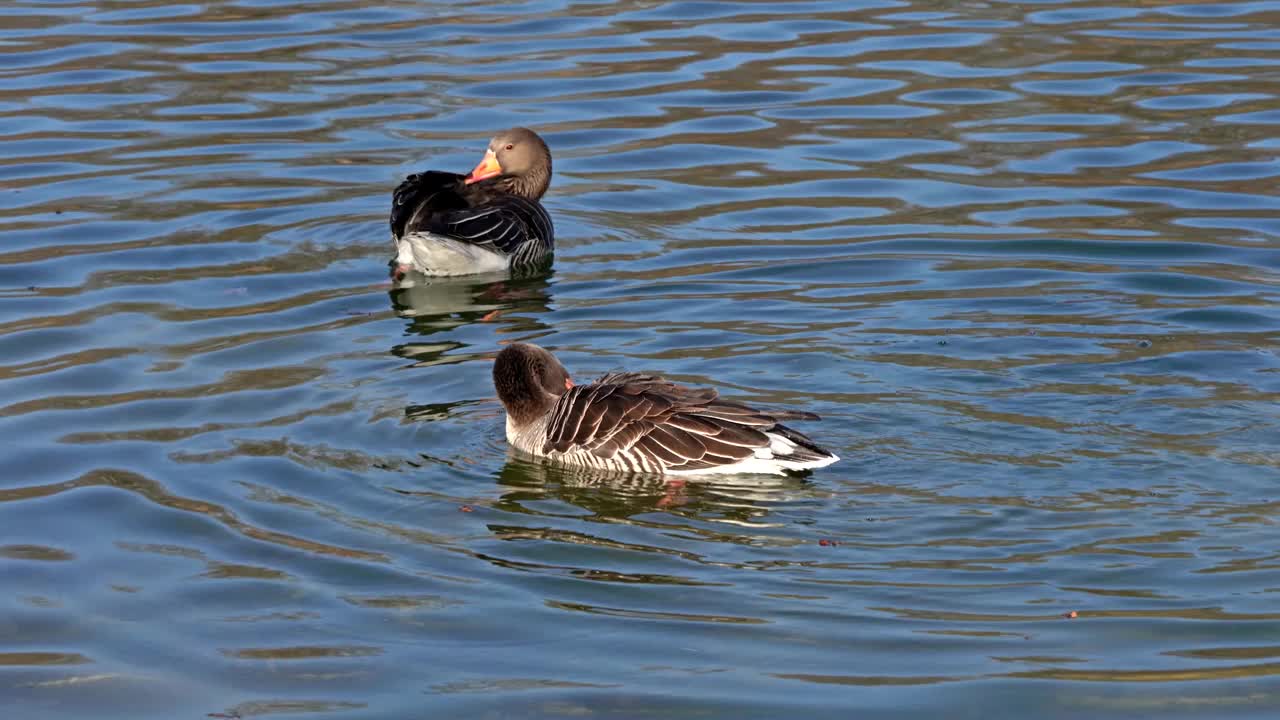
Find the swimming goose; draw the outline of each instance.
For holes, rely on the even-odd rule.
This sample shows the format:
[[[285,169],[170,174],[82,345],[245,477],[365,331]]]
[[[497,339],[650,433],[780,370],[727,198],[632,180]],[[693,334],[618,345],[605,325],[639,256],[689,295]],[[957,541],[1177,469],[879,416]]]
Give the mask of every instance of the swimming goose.
[[[622,372],[606,374],[591,384],[575,385],[566,370],[549,351],[532,344],[517,343],[504,348],[494,361],[493,376],[496,391],[507,412],[506,437],[518,449],[573,465],[602,469],[674,475],[757,473],[777,474],[826,466],[839,458],[811,440],[779,422],[783,420],[816,420],[818,416],[805,412],[760,410],[720,399],[714,389],[685,387],[652,375]]]
[[[550,255],[554,242],[552,221],[539,201],[549,186],[552,172],[550,151],[542,138],[528,128],[516,127],[492,137],[482,161],[467,176],[441,171],[428,171],[408,176],[394,191],[390,227],[397,254],[390,273],[395,280],[402,279],[411,269],[430,276],[461,275],[497,271],[533,265]]]

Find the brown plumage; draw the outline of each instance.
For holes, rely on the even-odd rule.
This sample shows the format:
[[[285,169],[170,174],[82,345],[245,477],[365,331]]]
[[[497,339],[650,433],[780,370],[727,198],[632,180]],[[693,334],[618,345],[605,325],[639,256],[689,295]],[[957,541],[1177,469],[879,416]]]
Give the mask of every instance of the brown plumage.
[[[528,128],[516,127],[493,136],[483,158],[468,175],[433,170],[410,175],[393,192],[390,226],[397,253],[391,274],[399,280],[411,269],[429,275],[457,275],[536,265],[551,254],[554,244],[554,230],[550,217],[539,201],[549,187],[552,175],[551,154],[544,140]]]
[[[767,411],[720,399],[713,388],[692,388],[640,373],[610,373],[587,385],[573,385],[567,372],[550,352],[531,344],[516,343],[500,351],[493,368],[495,387],[508,415],[507,440],[522,450],[573,464],[597,468],[679,474],[698,473],[779,472],[820,467],[839,459],[803,435],[780,423],[784,420],[817,420],[811,412]]]

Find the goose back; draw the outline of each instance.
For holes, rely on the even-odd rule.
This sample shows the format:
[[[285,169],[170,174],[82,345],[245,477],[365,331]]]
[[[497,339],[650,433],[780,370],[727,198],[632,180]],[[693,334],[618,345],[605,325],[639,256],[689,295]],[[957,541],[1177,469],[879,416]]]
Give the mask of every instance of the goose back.
[[[508,421],[508,435],[514,444],[529,452],[592,468],[676,474],[695,474],[711,472],[776,472],[817,467],[834,462],[837,458],[800,433],[782,424],[781,420],[818,419],[811,413],[764,411],[720,399],[714,389],[685,387],[655,376],[636,373],[612,373],[588,385],[574,386],[561,395],[547,414],[524,426]]]
[[[413,235],[437,235],[512,257],[512,265],[531,262],[551,251],[554,245],[554,229],[551,218],[540,203],[500,191],[490,183],[465,184],[465,176],[441,171],[429,171],[408,176],[394,191],[390,227],[393,239],[398,242]]]

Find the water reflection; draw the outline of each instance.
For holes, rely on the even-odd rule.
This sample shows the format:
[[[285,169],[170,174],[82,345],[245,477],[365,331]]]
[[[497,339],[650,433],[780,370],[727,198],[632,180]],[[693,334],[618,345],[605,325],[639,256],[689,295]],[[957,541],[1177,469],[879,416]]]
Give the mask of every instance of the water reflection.
[[[544,314],[550,310],[553,270],[544,271],[517,275],[493,274],[458,277],[426,278],[415,275],[415,279],[395,285],[388,291],[391,306],[398,316],[411,320],[406,325],[406,333],[425,336],[450,330],[475,322],[495,322],[515,330],[548,329],[535,317],[516,316],[520,313]]]
[[[804,717],[981,715],[1110,720],[1162,713],[1197,719],[1273,716],[1280,692],[1276,655],[1280,397],[1280,234],[1275,2],[1029,3],[813,2],[405,2],[65,3],[18,1],[0,5],[7,52],[0,61],[0,404],[0,693],[11,716],[159,720],[185,715],[396,718],[432,712],[448,717]],[[646,369],[764,405],[805,408],[825,417],[813,431],[846,460],[809,480],[603,477],[509,455],[487,361],[504,341],[539,338],[585,378],[618,368]],[[471,165],[476,142],[517,123],[535,126],[556,148],[556,182],[546,200],[559,234],[555,271],[532,278],[456,278],[385,287],[389,190],[412,169]]]
[[[685,479],[633,473],[611,472],[567,466],[509,449],[506,462],[496,476],[499,485],[510,490],[502,495],[499,505],[513,511],[534,514],[540,501],[552,498],[591,512],[595,518],[621,520],[656,511],[679,517],[699,518],[710,521],[764,526],[772,509],[820,496],[821,492],[807,479],[789,476],[711,476]]]
[[[394,344],[389,351],[394,355],[412,361],[412,368],[453,364],[489,356],[493,347],[472,348],[469,343],[453,339],[458,331],[474,324],[487,324],[497,333],[530,337],[551,330],[540,317],[550,311],[552,271],[544,270],[539,273],[515,275],[497,274],[481,276],[426,278],[418,277],[392,287],[387,293],[394,312],[406,320],[405,333],[410,336],[433,339],[429,341],[414,340]],[[406,415],[417,413],[416,406],[406,408]]]

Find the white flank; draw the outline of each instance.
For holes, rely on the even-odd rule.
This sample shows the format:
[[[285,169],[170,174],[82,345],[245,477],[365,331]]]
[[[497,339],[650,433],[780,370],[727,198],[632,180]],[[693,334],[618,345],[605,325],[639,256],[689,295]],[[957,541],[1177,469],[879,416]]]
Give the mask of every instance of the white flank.
[[[692,470],[678,470],[666,469],[665,474],[686,476],[692,475],[765,474],[782,474],[789,469],[793,471],[820,468],[835,462],[840,459],[833,454],[829,457],[808,461],[798,461],[787,459],[797,446],[785,437],[771,433],[766,433],[771,442],[770,447],[755,449],[754,456],[732,464]]]
[[[508,270],[510,258],[485,248],[433,233],[411,233],[400,238],[397,244],[397,264],[411,265],[414,270],[429,276],[465,275]]]
[[[735,463],[713,467],[690,470],[664,469],[657,473],[675,476],[740,475],[749,474],[782,475],[786,471],[796,471],[824,467],[840,459],[834,455],[811,461],[800,461],[787,459],[796,447],[795,443],[782,436],[766,432],[771,442],[770,448],[757,448],[754,456]],[[548,416],[544,416],[523,429],[517,429],[509,414],[506,416],[505,429],[508,442],[517,449],[539,456],[548,456],[540,451],[546,434]],[[555,459],[575,466],[627,472],[644,469],[627,466],[636,464],[620,459],[602,461],[587,453],[576,456],[571,453],[565,455],[550,455]]]
[[[412,247],[410,243],[393,239],[397,248],[397,256],[395,261],[398,266],[413,266],[414,262]]]
[[[509,444],[520,449],[528,452],[532,452],[524,441],[524,439],[518,431],[509,413],[505,414],[505,430],[506,438]]]

